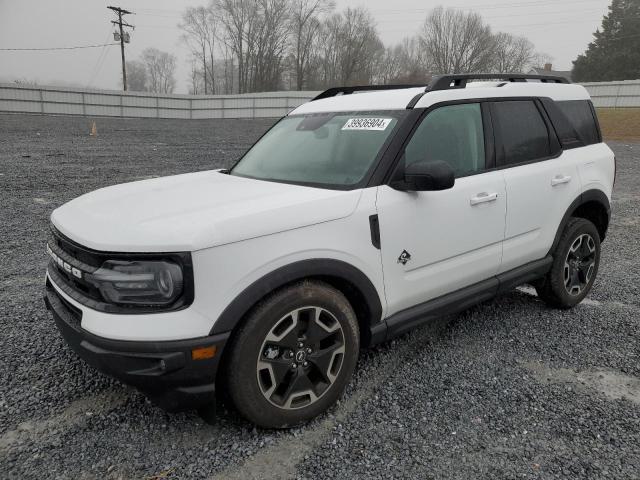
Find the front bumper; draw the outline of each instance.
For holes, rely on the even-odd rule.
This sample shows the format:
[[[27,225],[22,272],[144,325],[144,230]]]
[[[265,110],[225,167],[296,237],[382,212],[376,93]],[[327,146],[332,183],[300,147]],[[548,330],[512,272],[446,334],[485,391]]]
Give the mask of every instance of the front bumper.
[[[122,341],[106,339],[89,333],[81,327],[82,311],[73,305],[57,292],[48,278],[44,298],[47,309],[51,311],[57,326],[65,340],[80,357],[95,368],[127,384],[135,387],[161,407],[169,411],[175,411],[215,405],[215,379],[221,356],[229,333],[187,340],[169,341]],[[213,346],[216,350],[213,358],[195,360],[191,357],[193,349]]]

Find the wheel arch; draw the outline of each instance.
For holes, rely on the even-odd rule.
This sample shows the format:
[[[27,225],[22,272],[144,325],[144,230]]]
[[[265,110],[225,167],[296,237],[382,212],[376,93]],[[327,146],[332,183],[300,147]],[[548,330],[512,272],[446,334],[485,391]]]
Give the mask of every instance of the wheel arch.
[[[267,274],[247,287],[226,307],[213,326],[210,335],[227,332],[235,330],[250,311],[263,299],[274,291],[299,281],[313,279],[320,280],[332,286],[343,293],[352,306],[357,317],[360,329],[361,345],[366,346],[372,344],[372,328],[382,324],[382,305],[379,294],[370,279],[359,269],[343,261],[332,259],[312,259],[295,262],[279,268]]]
[[[551,248],[549,254],[554,252],[560,240],[562,233],[570,218],[574,217],[583,218],[590,221],[595,225],[600,237],[601,243],[605,239],[609,224],[611,211],[609,199],[602,190],[592,189],[584,192],[575,199],[571,204],[563,217],[556,234]]]

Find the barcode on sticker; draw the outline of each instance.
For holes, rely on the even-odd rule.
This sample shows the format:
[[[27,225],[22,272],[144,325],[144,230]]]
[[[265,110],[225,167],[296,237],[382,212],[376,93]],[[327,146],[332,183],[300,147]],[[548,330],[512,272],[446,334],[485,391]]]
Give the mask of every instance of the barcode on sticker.
[[[371,130],[382,131],[386,129],[391,122],[393,120],[389,118],[350,118],[343,127],[342,130]]]

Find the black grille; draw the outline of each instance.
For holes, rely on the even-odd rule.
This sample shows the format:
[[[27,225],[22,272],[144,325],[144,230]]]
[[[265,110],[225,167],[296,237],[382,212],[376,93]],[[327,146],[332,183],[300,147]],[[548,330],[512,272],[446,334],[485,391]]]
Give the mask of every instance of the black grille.
[[[74,275],[73,271],[66,269],[52,259],[49,265],[49,271],[53,278],[52,270],[55,274],[55,279],[56,284],[64,283],[64,285],[71,288],[73,292],[84,298],[77,298],[69,293],[72,297],[86,304],[88,299],[98,302],[105,301],[97,288],[92,284],[85,280],[86,273],[93,273],[100,267],[105,260],[101,255],[88,250],[74,243],[52,228],[51,236],[48,243],[49,247],[54,254],[80,273],[80,275]]]
[[[103,255],[85,248],[77,244],[60,233],[53,227],[51,227],[51,234],[49,240],[49,245],[57,254],[70,263],[74,262],[81,265],[82,269],[92,272],[99,268],[105,260]],[[60,255],[60,251],[70,258],[64,258],[64,255]],[[57,246],[57,252],[55,248]]]

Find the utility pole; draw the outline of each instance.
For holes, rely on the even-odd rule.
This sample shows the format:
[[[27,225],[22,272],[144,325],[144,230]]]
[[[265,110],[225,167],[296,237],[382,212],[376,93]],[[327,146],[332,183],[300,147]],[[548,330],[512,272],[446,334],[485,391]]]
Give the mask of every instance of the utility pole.
[[[123,9],[119,7],[108,6],[107,8],[115,12],[118,16],[118,20],[112,20],[111,23],[119,26],[119,34],[114,34],[115,38],[120,40],[121,48],[122,70],[123,89],[127,92],[126,66],[125,59],[125,54],[124,43],[129,43],[129,34],[124,32],[123,27],[135,28],[134,26],[123,22],[123,15],[131,14],[134,13]]]

